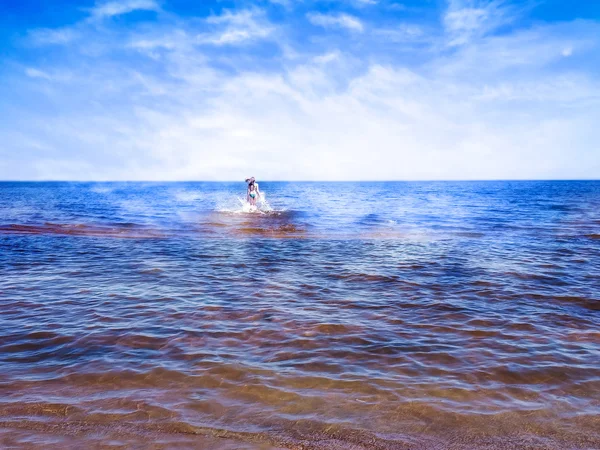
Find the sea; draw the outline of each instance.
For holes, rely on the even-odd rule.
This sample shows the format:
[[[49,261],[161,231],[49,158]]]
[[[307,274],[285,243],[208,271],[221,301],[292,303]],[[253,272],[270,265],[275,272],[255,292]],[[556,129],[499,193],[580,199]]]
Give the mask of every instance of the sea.
[[[119,183],[0,182],[0,448],[52,448],[368,449],[600,449],[600,181],[378,182],[258,182],[264,195],[256,212],[244,205],[244,182]]]

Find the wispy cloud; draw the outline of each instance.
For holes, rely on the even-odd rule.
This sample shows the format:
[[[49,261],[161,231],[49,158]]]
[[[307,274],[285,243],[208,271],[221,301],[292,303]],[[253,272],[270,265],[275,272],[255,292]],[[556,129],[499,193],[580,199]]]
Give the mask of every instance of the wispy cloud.
[[[545,68],[570,56],[575,52],[589,52],[599,45],[599,41],[591,37],[595,33],[600,33],[600,24],[571,23],[567,25],[563,24],[542,26],[516,31],[510,34],[498,36],[492,36],[459,47],[455,53],[438,58],[434,63],[444,75],[466,77],[473,79],[484,79],[492,75],[499,77],[518,77],[535,76],[540,77],[546,73]],[[526,72],[512,75],[512,72],[517,69]]]
[[[73,25],[55,29],[45,28],[34,29],[29,32],[29,41],[34,45],[66,45],[71,43],[81,37],[87,25],[105,19],[130,13],[138,10],[149,11],[161,11],[160,5],[155,0],[123,0],[121,1],[112,1],[97,3],[94,7],[87,10],[89,14],[87,18]]]
[[[308,20],[314,25],[315,25],[327,28],[333,27],[340,28],[344,28],[356,32],[364,32],[364,27],[361,21],[355,17],[344,13],[336,14],[330,14],[314,13],[314,12],[307,15]]]
[[[245,10],[240,12],[226,11],[221,15],[209,17],[206,21],[207,23],[215,26],[215,30],[210,33],[205,33],[198,35],[197,40],[200,43],[206,43],[216,45],[221,45],[236,44],[248,41],[266,38],[273,32],[274,28],[265,18],[264,13],[260,10]]]
[[[449,40],[448,45],[453,46],[463,45],[469,42],[474,38],[483,36],[501,26],[511,22],[514,18],[514,11],[502,0],[449,0],[448,8],[443,18],[445,28],[449,36]]]
[[[130,13],[134,11],[142,10],[145,11],[160,11],[160,6],[155,0],[121,0],[117,1],[111,1],[99,3],[90,10],[91,17],[99,19],[112,17]]]
[[[296,0],[268,0],[269,2],[273,4],[282,6],[286,8],[291,8]]]
[[[46,79],[50,80],[52,77],[48,74],[45,72],[38,69],[32,68],[26,68],[25,71],[26,75],[31,78],[37,78]]]
[[[149,20],[104,20],[128,10],[104,7],[103,20],[85,18],[68,28],[33,30],[28,38],[60,45],[41,51],[28,45],[13,63],[16,70],[0,81],[0,109],[4,119],[0,126],[0,178],[125,179],[236,179],[259,167],[262,179],[408,179],[599,177],[600,167],[596,150],[600,132],[594,119],[600,115],[600,80],[596,68],[600,23],[593,20],[521,25],[509,3],[453,0],[428,23],[396,16],[378,20],[376,6],[351,10],[365,13],[354,18],[343,13],[356,6],[331,3],[330,13],[309,13],[308,20],[325,30],[308,26],[304,9],[297,12],[262,2],[262,9],[230,10],[217,8],[205,17],[183,17],[171,11],[149,16]],[[334,27],[353,32],[352,39]],[[102,51],[87,50],[101,44]]]
[[[379,2],[379,0],[354,0],[357,5],[362,6],[373,5],[377,5]]]
[[[427,42],[432,41],[432,37],[428,32],[428,31],[421,26],[414,24],[402,23],[393,28],[386,28],[375,30],[374,34],[394,43],[404,43]]]
[[[80,34],[72,28],[67,28],[47,29],[43,28],[41,29],[36,29],[29,32],[29,41],[35,45],[62,45],[67,44],[75,40]]]

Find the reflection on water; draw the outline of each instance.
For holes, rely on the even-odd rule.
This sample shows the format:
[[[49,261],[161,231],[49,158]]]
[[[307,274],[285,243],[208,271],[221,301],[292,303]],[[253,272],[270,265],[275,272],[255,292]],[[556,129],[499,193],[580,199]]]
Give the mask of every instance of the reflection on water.
[[[236,213],[239,185],[222,183],[120,184],[0,183],[0,443],[5,447],[93,448],[101,445],[236,449],[557,448],[600,448],[600,183],[595,182],[458,183],[262,184],[274,209],[265,214]]]

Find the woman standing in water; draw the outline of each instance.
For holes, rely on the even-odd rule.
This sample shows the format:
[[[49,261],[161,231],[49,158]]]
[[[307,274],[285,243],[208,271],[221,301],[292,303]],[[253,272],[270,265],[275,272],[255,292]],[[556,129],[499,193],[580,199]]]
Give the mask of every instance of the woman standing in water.
[[[256,182],[254,177],[250,177],[245,180],[246,183],[248,183],[247,192],[247,202],[252,206],[256,206],[256,202],[259,197],[260,199],[260,193],[258,183]]]

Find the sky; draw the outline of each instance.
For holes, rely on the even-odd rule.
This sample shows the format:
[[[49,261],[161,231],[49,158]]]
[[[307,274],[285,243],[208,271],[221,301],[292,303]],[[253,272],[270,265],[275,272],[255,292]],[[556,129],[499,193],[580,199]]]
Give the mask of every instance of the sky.
[[[125,0],[119,1],[1,0],[0,15],[0,180],[241,180],[252,175],[261,180],[464,180],[505,179],[600,179],[600,1],[533,0]]]

